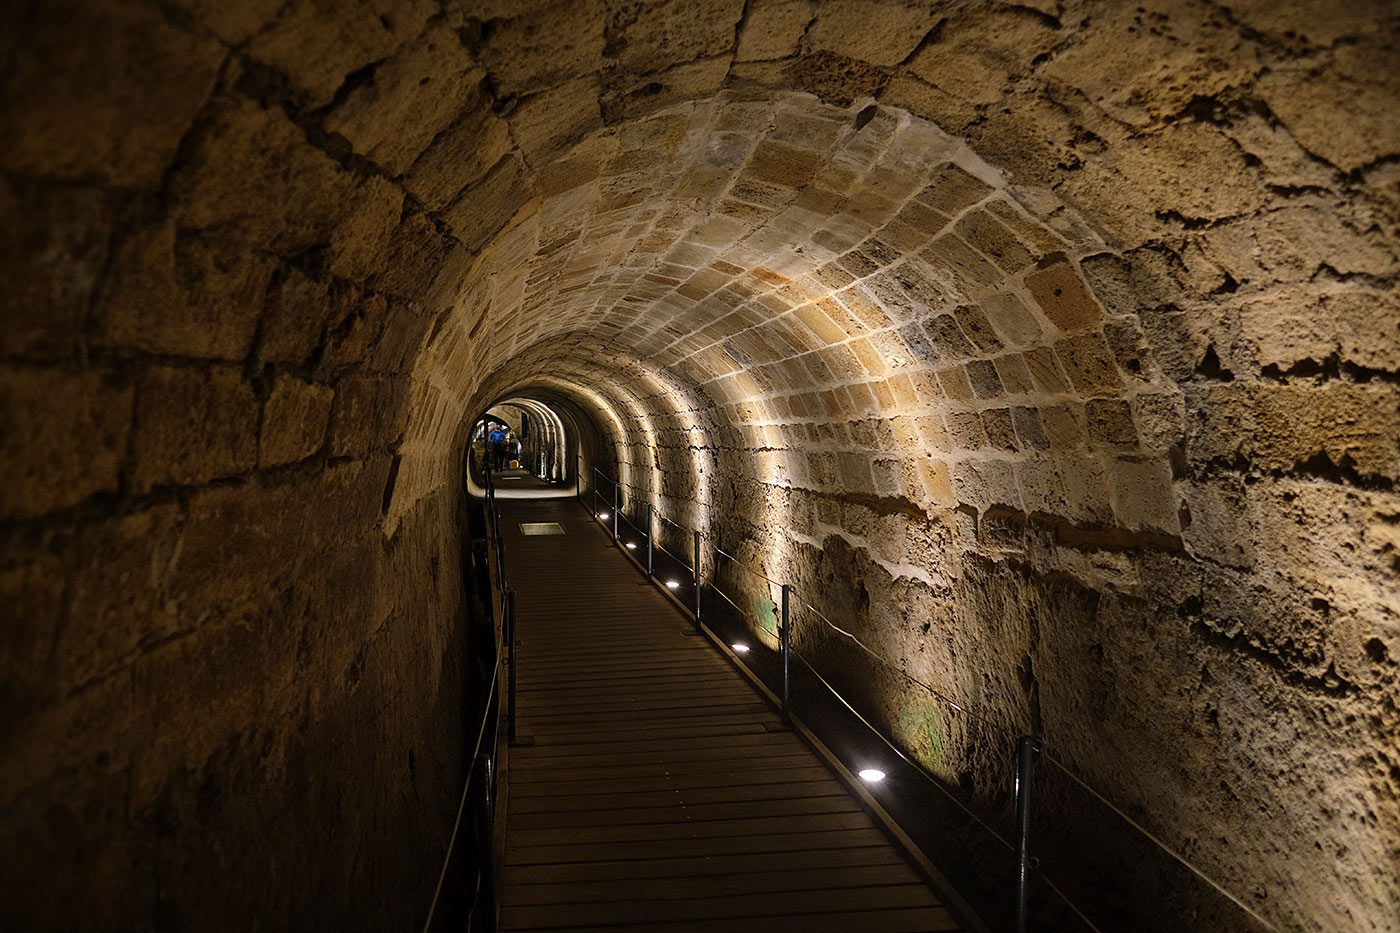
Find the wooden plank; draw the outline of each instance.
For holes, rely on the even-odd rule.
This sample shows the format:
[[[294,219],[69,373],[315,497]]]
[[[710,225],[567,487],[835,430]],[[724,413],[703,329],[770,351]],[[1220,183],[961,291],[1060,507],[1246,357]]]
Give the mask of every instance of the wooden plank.
[[[668,823],[629,823],[601,826],[567,828],[556,826],[540,829],[510,828],[511,846],[527,848],[559,844],[564,845],[681,839],[705,839],[723,837],[737,839],[744,836],[870,828],[874,825],[863,811],[856,809],[848,812],[769,816],[748,815],[724,820],[688,821],[683,818]]]
[[[710,756],[677,760],[635,760],[613,765],[601,764],[580,765],[576,767],[535,767],[527,760],[518,759],[512,766],[512,781],[532,783],[622,779],[674,776],[711,772],[717,769],[732,770],[743,768],[774,770],[810,762],[810,755],[801,748],[767,750],[745,755],[742,750],[726,749],[709,749]]]
[[[650,792],[603,793],[587,795],[525,795],[511,802],[511,817],[521,814],[583,812],[587,810],[609,808],[617,810],[724,803],[755,802],[790,799],[798,795],[807,800],[832,796],[850,796],[845,788],[829,776],[824,780],[802,782],[682,789],[669,788]]]
[[[692,624],[618,553],[597,523],[579,514],[573,503],[502,501],[507,520],[508,565],[517,594],[519,731],[536,743],[510,750],[502,928],[648,930],[858,931],[865,933],[954,929],[939,900],[804,741],[775,727],[775,711],[708,641],[687,636]],[[561,522],[569,534],[550,537],[521,537],[512,522],[527,514],[530,520]]]
[[[574,927],[580,924],[618,923],[631,924],[698,920],[719,921],[840,909],[849,910],[876,910],[898,908],[936,907],[938,903],[924,884],[915,882],[910,884],[821,890],[760,892],[679,899],[654,900],[635,898],[610,902],[585,902],[505,908],[504,921],[506,927],[524,929]]]
[[[772,732],[759,728],[749,734],[691,735],[681,734],[665,737],[634,737],[615,741],[601,737],[595,742],[586,743],[581,747],[565,744],[540,744],[521,750],[521,757],[537,763],[546,758],[575,758],[581,755],[599,755],[608,756],[644,750],[651,754],[676,752],[710,748],[783,747],[806,747],[790,733]]]
[[[519,796],[536,796],[676,790],[705,787],[729,787],[810,781],[831,778],[831,772],[819,764],[812,763],[791,766],[786,768],[755,771],[744,769],[719,770],[707,773],[565,781],[521,782],[518,787],[512,782],[512,794]]]
[[[962,929],[945,907],[928,907],[896,910],[846,911],[818,914],[800,914],[755,918],[733,918],[724,920],[720,926],[725,933],[850,933],[857,930],[861,933],[937,933]],[[647,922],[639,926],[630,924],[593,927],[567,926],[574,933],[624,933],[629,929],[643,928],[649,933],[714,933],[717,925],[712,919],[660,923]]]
[[[919,876],[909,866],[901,864],[786,870],[779,867],[767,872],[735,873],[711,876],[649,879],[629,890],[650,900],[701,897],[719,897],[775,891],[839,890],[844,888],[906,884],[919,881]],[[615,901],[621,888],[616,884],[605,880],[566,883],[512,884],[505,889],[503,900],[504,906],[514,906]]]
[[[540,863],[511,866],[506,871],[506,884],[567,883],[582,881],[616,882],[636,884],[653,879],[703,877],[734,873],[749,874],[802,871],[813,868],[842,868],[860,866],[906,864],[898,852],[886,843],[867,846],[839,846],[832,848],[806,848],[786,853],[779,859],[771,853],[737,854],[721,858],[694,856],[667,859]]]
[[[812,848],[853,847],[888,844],[882,833],[872,827],[867,829],[779,833],[750,836],[694,839],[682,838],[634,842],[591,844],[560,844],[544,846],[518,847],[508,844],[506,864],[511,865],[628,860],[652,860],[696,856],[725,856],[737,854],[783,853]]]
[[[776,799],[698,804],[673,803],[667,806],[629,807],[616,805],[598,806],[551,812],[516,812],[511,814],[510,831],[546,829],[560,831],[576,827],[661,823],[694,823],[750,817],[759,817],[822,813],[863,812],[843,793],[823,796],[805,796],[792,799]]]

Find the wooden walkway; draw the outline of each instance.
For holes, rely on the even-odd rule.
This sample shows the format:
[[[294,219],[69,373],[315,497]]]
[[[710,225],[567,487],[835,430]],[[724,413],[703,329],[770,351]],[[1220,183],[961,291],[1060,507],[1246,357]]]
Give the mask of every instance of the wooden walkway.
[[[518,734],[534,744],[512,748],[508,759],[502,921],[505,930],[724,931],[871,932],[959,930],[956,920],[815,754],[794,735],[779,729],[778,716],[705,637],[691,634],[690,622],[613,548],[606,532],[572,499],[500,499],[510,582],[518,593]],[[560,522],[565,535],[524,536],[520,522]]]

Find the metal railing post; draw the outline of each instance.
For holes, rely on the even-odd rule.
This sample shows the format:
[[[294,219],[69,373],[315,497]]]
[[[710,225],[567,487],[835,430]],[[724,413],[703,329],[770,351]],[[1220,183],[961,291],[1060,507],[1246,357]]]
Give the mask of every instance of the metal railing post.
[[[517,598],[514,590],[508,589],[506,593],[506,609],[505,614],[506,632],[507,692],[507,719],[508,741],[512,743],[516,741],[517,652],[516,619]]]
[[[790,601],[791,585],[783,584],[781,588],[781,614],[780,645],[782,669],[782,721],[785,726],[791,726],[790,705],[790,650],[791,642],[790,619]]]
[[[693,534],[693,578],[694,600],[694,620],[697,628],[701,627],[701,532],[697,529]]]
[[[612,508],[612,536],[615,543],[617,542],[619,535],[620,490],[620,485],[614,480],[613,510]]]
[[[1029,852],[1032,780],[1035,760],[1041,750],[1041,740],[1030,735],[1018,738],[1015,795],[1016,817],[1016,933],[1027,933],[1028,923],[1029,874],[1034,861]]]
[[[647,510],[647,543],[646,566],[647,576],[649,580],[654,576],[653,545],[655,528],[654,519],[654,506],[648,503]]]

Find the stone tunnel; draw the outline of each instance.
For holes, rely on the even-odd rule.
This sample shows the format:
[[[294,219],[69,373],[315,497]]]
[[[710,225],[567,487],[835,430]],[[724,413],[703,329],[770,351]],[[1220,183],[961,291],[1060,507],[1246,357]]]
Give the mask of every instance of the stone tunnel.
[[[6,274],[0,404],[0,588],[6,608],[0,654],[0,923],[12,930],[412,929],[423,922],[467,767],[463,615],[473,597],[460,569],[469,430],[492,405],[560,412],[569,427],[567,477],[586,495],[597,467],[635,498],[716,539],[923,681],[1009,732],[1040,735],[1068,769],[1280,930],[1400,929],[1400,48],[1400,10],[1391,0],[1023,0],[647,0],[47,0],[10,4],[0,45],[0,259]],[[1004,803],[997,740],[833,642],[822,658],[876,724],[973,808]],[[1138,897],[1145,928],[1205,929],[1157,895]],[[1077,814],[1108,852],[1134,832],[1104,810]]]

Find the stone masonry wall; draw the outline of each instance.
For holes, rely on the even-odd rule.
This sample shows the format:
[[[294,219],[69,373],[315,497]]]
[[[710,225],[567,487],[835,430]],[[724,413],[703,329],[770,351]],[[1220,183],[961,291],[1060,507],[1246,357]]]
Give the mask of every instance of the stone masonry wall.
[[[1390,3],[907,3],[879,0],[524,3],[64,0],[9,10],[0,53],[0,255],[7,273],[0,347],[0,580],[15,617],[4,627],[0,861],[25,872],[3,919],[36,929],[72,926],[180,928],[211,916],[231,926],[399,928],[422,917],[461,776],[456,501],[465,431],[485,407],[512,394],[569,400],[636,497],[723,540],[908,670],[1007,730],[1040,730],[1059,760],[1286,929],[1392,929],[1400,904],[1393,868],[1400,831],[1400,622],[1396,479],[1400,478],[1397,14]],[[798,639],[905,745],[972,801],[999,806],[998,746],[799,619]]]

